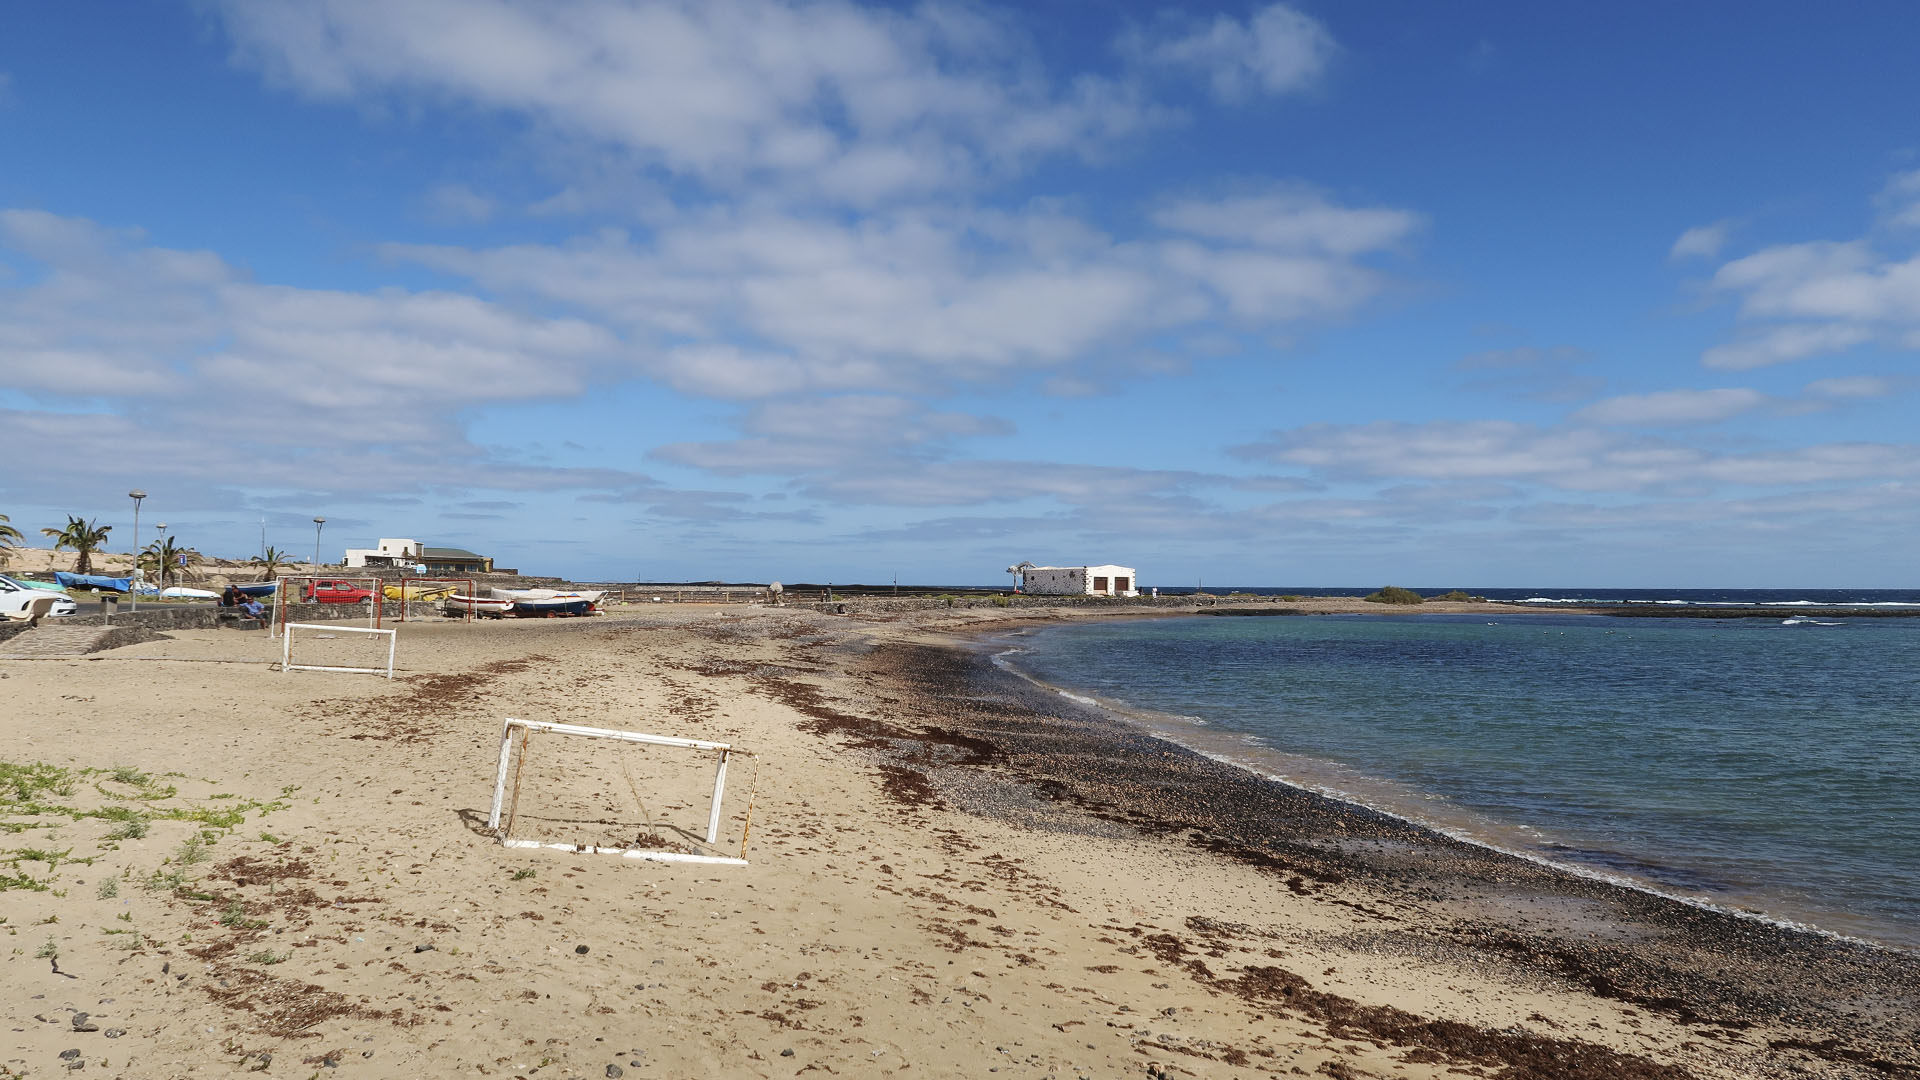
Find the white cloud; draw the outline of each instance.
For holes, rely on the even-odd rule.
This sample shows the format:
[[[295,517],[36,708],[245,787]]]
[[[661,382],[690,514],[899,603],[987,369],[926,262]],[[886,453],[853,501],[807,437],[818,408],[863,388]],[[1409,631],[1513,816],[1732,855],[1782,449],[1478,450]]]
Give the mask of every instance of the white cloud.
[[[1710,347],[1702,356],[1703,363],[1709,367],[1724,370],[1747,370],[1850,349],[1872,339],[1871,331],[1861,326],[1845,324],[1794,324],[1776,328],[1745,340]]]
[[[1572,491],[1706,495],[1723,486],[1770,487],[1920,478],[1920,445],[1874,443],[1834,443],[1779,450],[1722,453],[1671,440],[1579,427],[1544,427],[1505,421],[1438,421],[1421,424],[1383,422],[1361,425],[1315,424],[1276,433],[1267,441],[1234,448],[1237,457],[1298,467],[1331,481],[1384,480],[1431,482],[1497,482]]]
[[[457,224],[489,221],[498,211],[498,202],[463,184],[450,183],[437,186],[428,193],[426,201],[429,212],[438,220]]]
[[[1602,400],[1578,411],[1571,417],[1575,422],[1611,426],[1680,425],[1718,422],[1756,409],[1767,402],[1767,396],[1756,390],[1745,388],[1722,388],[1703,390],[1670,390],[1637,395],[1625,395]]]
[[[1292,250],[1242,247],[1200,239],[1122,242],[1044,205],[1018,212],[897,210],[870,214],[856,221],[764,209],[709,209],[659,221],[645,243],[615,231],[560,246],[527,245],[490,249],[390,244],[388,256],[471,278],[489,289],[566,305],[661,344],[636,362],[671,385],[710,396],[749,398],[810,391],[903,390],[998,378],[1044,368],[1075,386],[1072,369],[1147,333],[1221,320],[1263,329],[1348,313],[1385,288],[1387,279],[1360,259],[1403,237],[1411,216],[1387,209],[1350,210],[1317,199],[1289,203],[1298,218],[1288,234]],[[1204,224],[1220,216],[1201,201],[1181,203],[1179,220]]]
[[[1031,461],[969,460],[930,463],[916,467],[872,467],[829,474],[803,489],[808,496],[830,502],[904,506],[957,506],[1045,499],[1083,507],[1116,504],[1171,495],[1220,479],[1193,472]]]
[[[1401,209],[1370,207],[1355,208],[1332,205],[1318,194],[1302,190],[1283,190],[1267,193],[1212,199],[1182,199],[1154,213],[1154,222],[1164,228],[1209,239],[1291,252],[1302,252],[1347,257],[1392,248],[1422,225],[1420,216]]]
[[[1455,365],[1455,370],[1467,374],[1462,383],[1466,388],[1531,401],[1566,403],[1590,398],[1604,386],[1604,380],[1583,370],[1593,359],[1585,351],[1569,346],[1546,348],[1523,346],[1509,349],[1483,351],[1466,356]]]
[[[1815,242],[1770,248],[1722,266],[1712,281],[1717,289],[1742,294],[1742,313],[1752,317],[1795,318],[1871,321],[1920,321],[1920,255],[1900,262],[1877,255],[1863,239],[1844,243]]]
[[[996,418],[934,410],[914,400],[894,395],[854,394],[762,403],[746,413],[737,423],[744,437],[724,441],[674,443],[657,448],[652,455],[658,459],[730,475],[756,474],[788,476],[873,470],[877,461],[896,469],[948,456],[956,439],[1010,432],[1011,426]]]
[[[1085,151],[1170,119],[1123,85],[1087,75],[1057,87],[1040,73],[1029,44],[998,23],[964,8],[935,5],[901,13],[828,0],[626,0],[594,4],[501,0],[322,0],[268,5],[228,0],[217,4],[239,60],[277,82],[317,98],[376,101],[394,95],[513,113],[560,133],[622,148],[670,172],[728,185],[775,176],[856,201],[945,188],[985,175],[1020,169],[1038,156]]]
[[[1772,246],[1723,264],[1712,276],[1710,290],[1738,299],[1741,319],[1772,324],[1735,342],[1712,347],[1702,357],[1707,367],[1744,370],[1874,343],[1905,349],[1920,348],[1920,255],[1886,255],[1876,244],[1899,239],[1896,234],[1882,232],[1847,241],[1816,241]],[[1886,225],[1920,224],[1920,170],[1894,176],[1879,197]]]
[[[1226,102],[1241,102],[1256,93],[1276,95],[1299,92],[1317,83],[1336,54],[1337,45],[1322,23],[1286,4],[1272,4],[1253,12],[1244,22],[1223,13],[1209,20],[1188,18],[1176,12],[1165,13],[1152,28],[1135,28],[1120,38],[1120,52],[1138,63],[1205,74],[1216,97]]]
[[[1896,227],[1920,227],[1920,169],[1895,175],[1883,190],[1880,199],[1886,224]]]
[[[623,347],[614,334],[580,319],[528,317],[459,293],[382,290],[360,294],[255,283],[214,255],[144,246],[136,232],[106,230],[89,221],[32,211],[0,211],[0,247],[31,258],[37,273],[19,288],[0,289],[0,383],[53,397],[98,401],[138,418],[112,421],[129,429],[118,449],[193,476],[227,475],[265,480],[292,461],[351,458],[360,476],[403,485],[409,462],[438,468],[484,456],[462,436],[459,411],[483,404],[578,394],[591,373],[616,359]],[[485,485],[510,485],[510,466],[487,471]]]
[[[1712,259],[1718,257],[1728,240],[1733,229],[1737,223],[1730,220],[1724,220],[1707,225],[1686,229],[1676,240],[1669,251],[1669,258],[1675,260],[1692,257]]]
[[[1899,391],[1897,380],[1875,376],[1851,376],[1822,379],[1807,384],[1803,391],[1807,396],[1834,399],[1866,399],[1890,396]]]

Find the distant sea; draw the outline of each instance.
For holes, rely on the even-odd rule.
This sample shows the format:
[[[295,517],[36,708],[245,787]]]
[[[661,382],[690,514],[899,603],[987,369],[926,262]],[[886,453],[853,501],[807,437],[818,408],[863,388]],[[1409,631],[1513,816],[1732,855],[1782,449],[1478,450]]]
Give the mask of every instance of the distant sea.
[[[1739,605],[1837,607],[1920,607],[1920,589],[1685,589],[1503,588],[1427,587],[1407,586],[1423,596],[1439,595],[1457,589],[1489,600],[1550,605]],[[1183,595],[1201,591],[1218,596],[1236,592],[1254,595],[1359,596],[1374,592],[1379,586],[1315,587],[1160,586],[1161,595]]]
[[[1001,663],[1073,696],[1106,705],[1198,751],[1292,783],[1368,804],[1460,837],[1683,899],[1915,950],[1920,941],[1920,619],[1805,619],[1792,606],[1920,604],[1920,591],[1487,590],[1479,595],[1526,600],[1779,604],[1780,616],[1726,621],[1520,613],[1502,617],[1439,615],[1242,618],[1190,617],[1064,625],[1016,632],[999,639]]]

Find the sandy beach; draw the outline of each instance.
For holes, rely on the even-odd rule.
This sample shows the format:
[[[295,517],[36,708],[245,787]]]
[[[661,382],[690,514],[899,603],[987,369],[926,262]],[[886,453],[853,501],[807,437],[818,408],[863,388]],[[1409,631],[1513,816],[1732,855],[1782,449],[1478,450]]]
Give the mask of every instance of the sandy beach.
[[[10,1019],[0,1075],[399,1077],[974,1076],[1691,1077],[1920,1076],[1920,961],[1909,955],[1684,906],[1486,851],[1209,761],[997,670],[972,643],[987,629],[1072,613],[980,610],[835,615],[798,609],[652,605],[591,619],[405,624],[396,679],[276,670],[280,647],[258,632],[190,631],[79,658],[0,661],[4,918],[11,945],[0,974]],[[750,866],[677,864],[501,847],[486,827],[503,717],[726,741],[754,753],[734,767],[718,846]],[[670,844],[704,828],[711,766],[543,735],[533,745],[515,836],[633,838],[635,822]]]

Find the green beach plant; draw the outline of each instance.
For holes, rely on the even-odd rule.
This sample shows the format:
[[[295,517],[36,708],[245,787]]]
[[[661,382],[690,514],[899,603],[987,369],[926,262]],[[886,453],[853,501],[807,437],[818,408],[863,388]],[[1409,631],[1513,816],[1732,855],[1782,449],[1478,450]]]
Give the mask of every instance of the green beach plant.
[[[178,545],[175,537],[169,535],[153,542],[145,548],[140,557],[140,566],[154,574],[162,588],[166,587],[170,575],[176,582],[183,582],[191,578],[190,569],[205,562],[203,556],[196,550]]]
[[[9,564],[13,551],[24,538],[22,533],[16,528],[10,525],[8,516],[0,513],[0,567]]]
[[[1388,585],[1362,599],[1367,602],[1394,605],[1417,605],[1423,603],[1423,598],[1411,590]]]
[[[98,526],[96,522],[69,515],[67,527],[60,529],[42,528],[42,534],[53,539],[55,551],[71,549],[77,553],[74,573],[86,574],[92,571],[92,554],[102,548],[113,526]]]
[[[277,569],[289,563],[289,555],[273,547],[267,547],[263,555],[253,558],[251,562],[260,569],[260,581],[272,581]]]
[[[1434,601],[1447,602],[1470,602],[1474,597],[1462,590],[1455,589],[1443,594],[1427,598]]]

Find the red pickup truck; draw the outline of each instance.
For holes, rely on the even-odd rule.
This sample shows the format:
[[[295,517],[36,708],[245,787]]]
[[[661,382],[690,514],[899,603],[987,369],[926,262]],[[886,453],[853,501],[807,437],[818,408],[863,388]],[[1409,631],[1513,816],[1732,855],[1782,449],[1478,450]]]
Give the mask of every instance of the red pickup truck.
[[[303,599],[308,602],[327,603],[364,603],[372,597],[372,591],[368,588],[353,582],[344,580],[327,580],[323,579],[308,584],[303,593]]]

